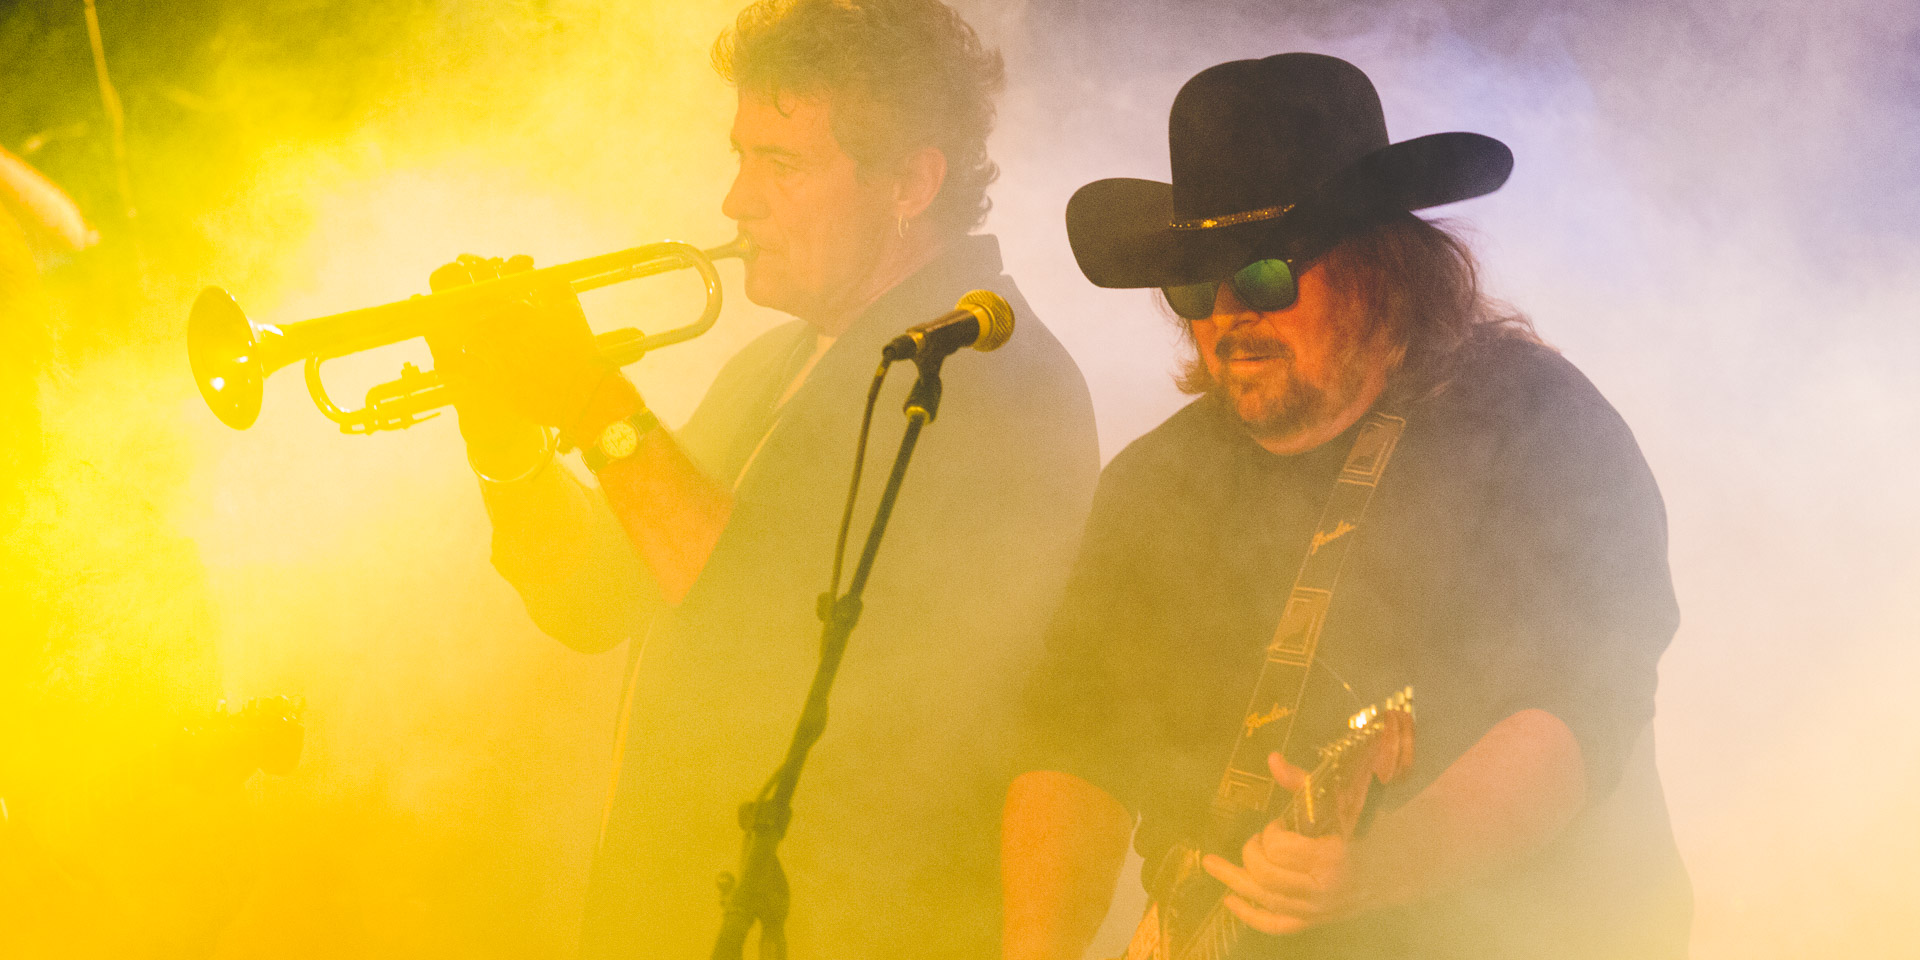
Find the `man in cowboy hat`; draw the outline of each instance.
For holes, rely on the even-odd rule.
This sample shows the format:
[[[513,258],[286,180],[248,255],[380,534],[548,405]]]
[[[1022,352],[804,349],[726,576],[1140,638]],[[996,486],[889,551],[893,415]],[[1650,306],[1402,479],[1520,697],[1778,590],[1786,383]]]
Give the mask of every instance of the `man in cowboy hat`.
[[[1651,957],[1684,955],[1691,897],[1664,812],[1649,736],[1657,661],[1677,625],[1660,494],[1627,426],[1584,376],[1479,291],[1473,256],[1451,233],[1409,212],[1490,193],[1507,179],[1512,154],[1490,137],[1452,132],[1390,144],[1375,90],[1357,67],[1329,56],[1292,54],[1220,64],[1197,75],[1179,93],[1170,116],[1172,183],[1104,179],[1078,191],[1066,214],[1080,267],[1100,287],[1160,287],[1195,349],[1182,384],[1200,398],[1125,450],[1108,467],[1028,706],[1026,769],[1008,793],[1003,840],[1007,959],[1078,958],[1101,923],[1131,834],[1162,921],[1135,942],[1140,956],[1215,956],[1207,948],[1232,941],[1259,957]],[[1374,773],[1404,773],[1374,791],[1362,815],[1346,809],[1275,816],[1348,715],[1409,685],[1421,706],[1411,759],[1382,748]],[[1234,921],[1205,926],[1219,903]]]

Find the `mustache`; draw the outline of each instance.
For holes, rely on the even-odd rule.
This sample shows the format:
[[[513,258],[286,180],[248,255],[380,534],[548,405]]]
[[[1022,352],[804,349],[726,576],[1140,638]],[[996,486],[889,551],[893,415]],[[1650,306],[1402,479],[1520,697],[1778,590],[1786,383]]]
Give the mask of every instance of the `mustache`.
[[[1274,357],[1290,360],[1293,352],[1287,344],[1275,338],[1239,332],[1230,332],[1217,339],[1214,348],[1215,357],[1223,362],[1252,357]]]

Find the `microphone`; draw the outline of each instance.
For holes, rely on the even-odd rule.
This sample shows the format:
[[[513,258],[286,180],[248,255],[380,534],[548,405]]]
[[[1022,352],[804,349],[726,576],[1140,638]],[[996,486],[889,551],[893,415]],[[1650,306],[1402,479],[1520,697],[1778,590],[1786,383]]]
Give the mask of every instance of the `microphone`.
[[[1007,342],[1014,329],[1014,313],[1005,299],[992,291],[982,289],[970,292],[959,299],[954,310],[939,318],[913,327],[886,344],[882,352],[885,361],[941,359],[968,345],[983,352],[996,349]]]

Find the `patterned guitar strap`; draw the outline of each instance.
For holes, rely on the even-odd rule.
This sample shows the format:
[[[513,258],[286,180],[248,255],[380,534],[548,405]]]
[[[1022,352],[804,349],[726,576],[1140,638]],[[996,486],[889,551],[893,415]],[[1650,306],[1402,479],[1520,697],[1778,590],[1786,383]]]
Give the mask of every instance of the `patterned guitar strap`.
[[[1249,821],[1263,822],[1275,787],[1267,763],[1268,754],[1286,749],[1334,591],[1353,540],[1407,421],[1402,417],[1376,412],[1363,422],[1342,467],[1310,541],[1265,658],[1231,756],[1211,807],[1218,840],[1227,840]]]

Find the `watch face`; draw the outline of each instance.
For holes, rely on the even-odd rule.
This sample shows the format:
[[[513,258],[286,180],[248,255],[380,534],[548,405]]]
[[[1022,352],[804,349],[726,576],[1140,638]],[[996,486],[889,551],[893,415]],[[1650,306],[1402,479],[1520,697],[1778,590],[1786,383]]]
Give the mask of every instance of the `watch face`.
[[[604,429],[597,445],[601,453],[610,459],[620,459],[630,456],[637,447],[639,436],[634,424],[622,419],[611,424]]]

